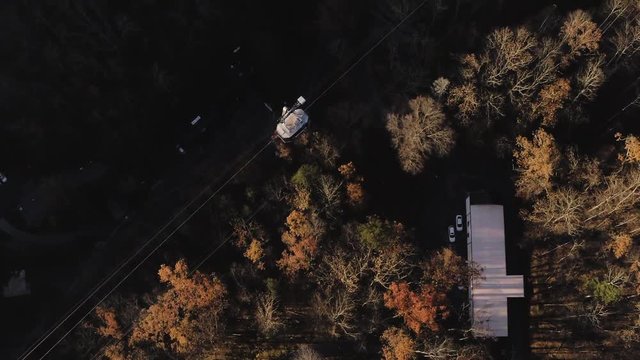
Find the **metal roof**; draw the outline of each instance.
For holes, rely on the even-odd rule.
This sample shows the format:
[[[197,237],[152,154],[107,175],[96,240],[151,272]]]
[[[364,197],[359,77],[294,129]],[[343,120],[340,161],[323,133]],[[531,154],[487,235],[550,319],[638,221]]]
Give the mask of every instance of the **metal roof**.
[[[471,205],[470,199],[467,197],[468,240],[467,238],[468,259],[481,268],[481,275],[473,278],[470,288],[472,327],[477,336],[483,336],[504,337],[508,336],[508,314],[507,297],[524,297],[523,275],[507,275],[506,262],[504,222],[503,206],[499,205]]]

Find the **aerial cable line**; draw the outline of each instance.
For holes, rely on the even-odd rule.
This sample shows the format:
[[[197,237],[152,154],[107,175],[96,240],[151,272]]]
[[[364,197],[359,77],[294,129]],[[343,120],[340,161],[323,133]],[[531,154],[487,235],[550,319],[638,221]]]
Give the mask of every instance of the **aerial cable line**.
[[[226,181],[221,185],[200,205],[184,220],[173,230],[150,252],[130,271],[105,295],[79,320],[42,355],[39,359],[41,360],[47,355],[79,325],[109,296],[126,280],[149,258],[180,229],[215,196],[238,175],[259,155],[274,141],[270,138],[269,141],[248,160]]]
[[[112,274],[112,275],[104,279],[103,279],[101,283],[97,284],[90,290],[90,294],[79,300],[57,323],[51,326],[47,332],[42,335],[22,353],[18,359],[22,359],[30,354],[33,348],[38,346],[48,338],[50,334],[57,330],[68,318],[92,296],[107,282],[113,277],[115,273]],[[126,218],[119,223],[105,240],[105,242],[109,241],[117,232],[122,226],[126,220]],[[120,267],[125,266],[124,262],[122,262]],[[126,262],[132,260],[130,259],[125,261]],[[134,256],[138,254],[136,253]]]
[[[269,141],[261,148],[221,185],[199,206],[167,236],[154,248],[129,272],[79,320],[40,357],[40,360],[47,355],[63,340],[114,291],[118,287],[129,277],[154,253],[165,243],[215,196],[250,164],[259,155],[274,141],[270,138]],[[17,359],[23,360],[28,357],[40,346],[93,296],[107,283],[138,255],[173,222],[210,189],[208,184],[201,192],[190,201],[150,238],[130,257],[123,263],[82,301],[61,320],[52,330],[33,345]]]
[[[384,35],[370,48],[351,65],[333,82],[326,88],[310,103],[305,108],[307,110],[323,96],[367,56],[387,38],[394,32],[410,17],[426,4],[427,0],[425,0],[407,15]],[[190,272],[190,276],[224,245],[231,239],[232,234],[229,234],[222,243],[218,245],[215,249],[204,257],[199,264],[194,267]],[[131,324],[125,334],[121,338],[112,340],[108,345],[116,344],[128,335],[133,329],[133,324]],[[246,220],[251,220],[256,214],[262,210],[266,204],[265,202]],[[99,347],[97,352],[92,356],[91,360],[96,359],[100,354],[100,350],[108,344]]]
[[[351,65],[332,83],[327,87],[310,103],[304,109],[308,109],[314,104],[321,98],[354,68],[375,49],[394,32],[407,20],[415,13],[425,5],[428,0],[425,0],[415,8],[393,27],[386,33],[372,46]]]
[[[48,354],[65,338],[119,286],[123,282],[153,254],[162,245],[203,207],[207,203],[244,169],[251,162],[271,144],[273,140],[271,138],[265,146],[261,149],[224,183],[200,206],[192,213],[173,231],[157,246],[120,281],[88,312],[51,347],[40,359],[44,358]],[[151,238],[129,259],[122,265],[82,302],[45,336],[39,340],[35,346],[19,357],[19,360],[25,359],[57,330],[72,315],[92,296],[107,282],[125,266],[136,256],[172,222],[200,197],[207,191],[208,186],[190,202]],[[427,0],[425,0],[415,8],[385,34],[350,66],[334,81],[327,87],[311,102],[304,109],[309,109],[341,80],[407,20],[426,4]]]
[[[225,236],[223,241],[219,244],[211,251],[206,254],[198,264],[189,271],[189,276],[192,276],[200,267],[229,241],[233,238],[233,233],[230,233]],[[107,346],[115,345],[127,337],[133,330],[135,324],[135,320],[128,326],[127,330],[121,337],[110,339],[110,341],[98,347],[97,350],[91,358],[91,360],[97,359],[101,354],[101,350]],[[245,221],[250,221],[259,213],[260,213],[267,204],[266,200],[262,205],[257,208],[250,216],[245,219]]]
[[[195,197],[190,201],[179,211],[175,214],[161,227],[133,254],[127,259],[122,262],[110,275],[103,279],[100,283],[95,285],[90,292],[90,293],[76,303],[72,309],[71,309],[54,325],[33,344],[18,357],[19,360],[27,358],[31,353],[45,341],[76,312],[92,297],[126,266],[136,257],[154,240],[189,207],[194,204],[196,200],[206,193],[208,186],[207,186]]]

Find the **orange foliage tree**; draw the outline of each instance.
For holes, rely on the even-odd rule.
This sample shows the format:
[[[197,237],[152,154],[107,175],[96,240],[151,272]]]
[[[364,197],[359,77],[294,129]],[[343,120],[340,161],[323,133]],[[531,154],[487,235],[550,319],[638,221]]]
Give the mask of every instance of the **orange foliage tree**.
[[[319,241],[324,231],[324,227],[320,219],[316,216],[307,212],[293,210],[287,218],[286,223],[288,230],[282,234],[282,241],[286,245],[287,249],[283,251],[282,257],[277,263],[278,267],[291,277],[300,271],[309,269],[312,261],[318,253],[318,247]]]
[[[562,109],[564,102],[568,99],[571,89],[570,83],[567,79],[561,78],[554,82],[545,86],[540,90],[538,102],[534,104],[534,112],[540,114],[542,117],[542,124],[546,126],[553,126],[556,122],[556,117],[558,110]]]
[[[106,337],[110,337],[118,339],[122,338],[123,335],[121,327],[117,319],[116,313],[114,309],[100,306],[96,308],[96,314],[99,318],[103,324],[96,329],[97,333],[102,336]]]
[[[415,359],[416,343],[404,330],[394,327],[384,330],[381,338],[383,345],[382,351],[384,360],[408,360]]]
[[[632,241],[633,241],[632,237],[627,234],[616,234],[611,237],[611,239],[607,245],[606,248],[612,251],[615,258],[620,259],[628,253],[632,246]]]
[[[417,334],[423,327],[427,327],[432,331],[436,331],[440,328],[436,320],[445,318],[449,315],[445,303],[445,295],[437,292],[434,287],[428,284],[423,285],[419,293],[412,291],[407,282],[392,282],[388,290],[384,295],[384,303],[387,308],[395,310],[398,316],[403,318],[406,325]]]
[[[235,238],[234,244],[243,251],[244,256],[252,262],[258,269],[263,270],[265,267],[265,258],[266,254],[264,246],[267,238],[266,232],[264,230],[258,223],[252,221],[247,223],[243,220],[238,220],[233,223],[233,234]]]
[[[616,133],[615,136],[616,140],[624,142],[625,153],[619,155],[619,159],[624,162],[631,162],[640,163],[640,140],[636,136],[630,135],[624,136],[620,133]]]
[[[355,206],[361,205],[363,202],[365,197],[365,193],[362,184],[359,182],[348,182],[346,188],[346,192],[348,201],[350,205]]]
[[[163,349],[171,349],[179,353],[185,353],[191,350],[198,342],[198,337],[202,332],[198,330],[199,326],[212,326],[204,322],[213,322],[215,326],[219,325],[218,321],[226,304],[226,297],[227,291],[224,285],[218,278],[205,275],[197,271],[191,274],[185,261],[181,260],[176,263],[174,267],[162,265],[158,273],[161,282],[168,285],[168,289],[157,297],[157,301],[147,309],[142,312],[140,318],[134,326],[130,340],[131,344],[146,342]]]
[[[338,169],[339,173],[348,181],[346,188],[346,193],[349,204],[353,206],[357,206],[362,204],[364,200],[365,195],[364,189],[362,185],[363,181],[362,177],[357,175],[357,172],[355,166],[352,162],[350,162],[340,166]]]
[[[265,261],[264,263],[265,252],[262,244],[259,240],[253,239],[245,251],[244,254],[245,257],[255,264],[258,269],[263,270],[265,269]]]

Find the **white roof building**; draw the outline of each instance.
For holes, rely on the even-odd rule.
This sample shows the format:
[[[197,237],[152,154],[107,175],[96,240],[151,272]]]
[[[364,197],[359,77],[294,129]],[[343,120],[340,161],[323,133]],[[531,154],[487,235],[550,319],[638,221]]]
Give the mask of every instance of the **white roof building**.
[[[524,297],[523,275],[507,275],[506,266],[505,238],[503,209],[502,205],[480,204],[471,204],[471,199],[467,196],[466,205],[468,239],[467,237],[468,259],[481,269],[481,275],[473,278],[469,289],[470,305],[470,314],[472,321],[472,328],[476,336],[495,337],[505,337],[509,336],[508,327],[508,314],[507,297]]]
[[[308,115],[301,109],[296,109],[290,113],[277,125],[276,130],[277,134],[284,140],[290,139],[294,137],[305,127],[309,120]]]

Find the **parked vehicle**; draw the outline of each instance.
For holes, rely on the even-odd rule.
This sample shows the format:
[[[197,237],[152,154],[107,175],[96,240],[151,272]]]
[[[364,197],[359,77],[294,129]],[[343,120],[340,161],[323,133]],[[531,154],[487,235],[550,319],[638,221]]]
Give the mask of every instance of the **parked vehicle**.
[[[462,215],[457,215],[456,218],[456,230],[458,231],[462,231],[464,227],[463,226],[463,222]]]
[[[455,242],[455,230],[453,225],[450,225],[448,228],[448,236],[450,244]]]

